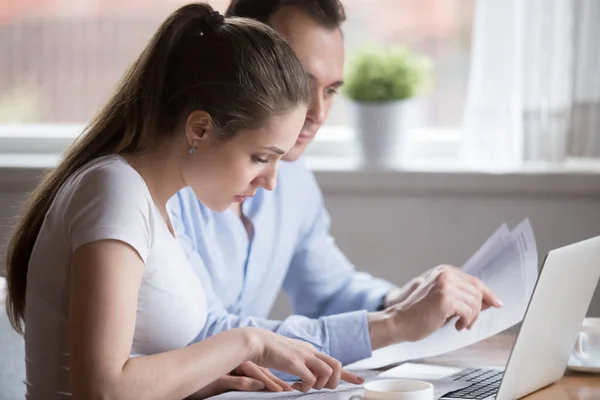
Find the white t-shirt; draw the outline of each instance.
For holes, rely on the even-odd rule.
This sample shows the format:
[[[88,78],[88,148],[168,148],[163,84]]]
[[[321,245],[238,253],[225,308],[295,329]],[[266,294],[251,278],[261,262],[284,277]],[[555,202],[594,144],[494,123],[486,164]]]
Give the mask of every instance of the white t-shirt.
[[[68,179],[60,190],[46,216],[31,255],[27,280],[25,324],[26,363],[28,399],[37,400],[70,399],[68,326],[69,306],[69,282],[72,254],[78,247],[91,242],[106,239],[120,240],[132,246],[139,254],[145,265],[138,295],[135,330],[131,352],[131,356],[148,355],[185,347],[199,334],[206,321],[207,307],[202,285],[179,245],[168,229],[143,179],[122,157],[114,155],[100,158],[88,164]]]

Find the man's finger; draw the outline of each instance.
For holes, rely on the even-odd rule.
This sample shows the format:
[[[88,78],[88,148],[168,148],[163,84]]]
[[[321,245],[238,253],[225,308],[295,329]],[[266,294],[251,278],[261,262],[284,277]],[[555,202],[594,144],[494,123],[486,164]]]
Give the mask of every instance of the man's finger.
[[[456,316],[459,318],[455,325],[456,329],[460,331],[467,327],[472,316],[472,310],[470,306],[461,299],[455,299],[454,307]]]
[[[502,307],[502,302],[498,297],[490,288],[477,278],[472,277],[474,283],[481,292],[482,294],[482,302],[484,306],[489,305],[483,309],[488,308],[491,306],[498,308]]]
[[[482,304],[480,294],[476,292],[475,294],[471,293],[465,291],[457,295],[457,297],[467,304],[471,308],[472,314],[471,318],[468,322],[466,328],[470,330],[479,317],[481,310]]]

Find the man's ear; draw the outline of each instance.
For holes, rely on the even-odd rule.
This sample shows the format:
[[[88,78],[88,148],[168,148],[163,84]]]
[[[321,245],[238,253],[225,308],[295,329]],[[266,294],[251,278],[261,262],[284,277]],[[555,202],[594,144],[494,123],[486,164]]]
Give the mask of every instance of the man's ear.
[[[195,111],[190,113],[186,121],[185,130],[185,134],[189,145],[192,146],[201,141],[206,139],[208,136],[207,134],[212,130],[214,126],[212,118],[207,112],[203,111]]]

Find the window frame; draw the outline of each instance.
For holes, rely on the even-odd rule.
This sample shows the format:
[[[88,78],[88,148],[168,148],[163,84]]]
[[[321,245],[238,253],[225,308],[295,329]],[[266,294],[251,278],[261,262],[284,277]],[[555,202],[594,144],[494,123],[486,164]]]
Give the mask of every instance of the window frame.
[[[33,155],[62,154],[76,139],[85,128],[85,124],[9,124],[0,126],[0,154],[26,154]],[[408,155],[411,159],[457,159],[460,142],[460,128],[423,128],[411,132],[406,143]],[[350,158],[358,158],[358,144],[351,126],[322,126],[314,140],[307,148],[305,154],[309,157]]]

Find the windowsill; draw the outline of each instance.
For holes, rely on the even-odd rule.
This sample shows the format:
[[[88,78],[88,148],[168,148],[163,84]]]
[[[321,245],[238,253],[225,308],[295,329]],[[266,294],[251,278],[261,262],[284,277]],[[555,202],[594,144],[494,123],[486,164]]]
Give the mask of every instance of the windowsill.
[[[407,144],[403,164],[384,170],[371,170],[361,167],[355,142],[349,129],[323,127],[306,152],[305,161],[314,172],[325,193],[356,194],[425,194],[458,196],[477,195],[509,196],[513,195],[538,196],[600,196],[600,160],[569,160],[563,163],[531,163],[514,170],[490,171],[469,167],[460,163],[457,158],[458,136],[455,131],[423,130],[415,133]],[[31,191],[44,171],[53,168],[59,160],[61,152],[73,141],[82,127],[77,125],[60,126],[15,127],[0,126],[0,192]],[[340,155],[334,157],[328,154]]]
[[[530,164],[514,171],[493,172],[470,169],[461,165],[454,159],[423,160],[395,168],[374,170],[363,168],[356,158],[308,156],[304,160],[314,172],[324,192],[328,194],[366,194],[375,193],[387,195],[399,194],[414,195],[428,194],[433,195],[463,196],[472,195],[501,196],[588,196],[600,197],[600,161],[590,160],[570,160],[560,164]],[[53,154],[0,154],[0,192],[29,191],[35,186],[44,171],[55,166],[60,156]]]

